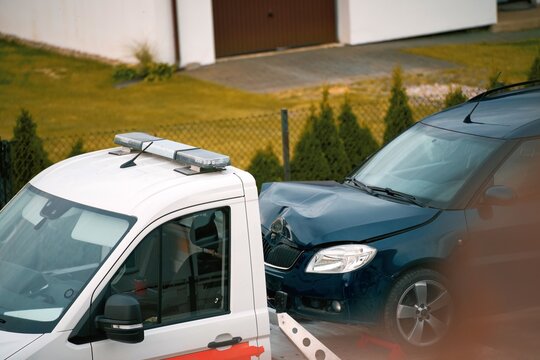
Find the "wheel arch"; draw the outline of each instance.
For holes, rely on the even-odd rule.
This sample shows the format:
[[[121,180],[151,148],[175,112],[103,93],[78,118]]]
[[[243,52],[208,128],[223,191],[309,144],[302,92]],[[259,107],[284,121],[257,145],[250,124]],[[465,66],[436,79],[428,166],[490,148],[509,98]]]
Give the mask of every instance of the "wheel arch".
[[[427,269],[435,271],[447,278],[449,278],[451,273],[448,265],[444,259],[440,258],[422,258],[409,263],[405,266],[400,268],[401,269],[390,276],[395,281],[401,277],[405,274],[419,269]]]

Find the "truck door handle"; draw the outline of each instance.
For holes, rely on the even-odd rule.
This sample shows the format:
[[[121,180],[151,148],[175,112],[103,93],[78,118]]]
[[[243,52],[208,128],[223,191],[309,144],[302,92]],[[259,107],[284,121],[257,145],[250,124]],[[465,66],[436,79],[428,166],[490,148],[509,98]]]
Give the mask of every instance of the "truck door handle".
[[[209,343],[208,346],[208,348],[216,348],[228,346],[237,344],[241,342],[243,338],[239,337],[233,337],[232,339],[218,342],[214,341]]]

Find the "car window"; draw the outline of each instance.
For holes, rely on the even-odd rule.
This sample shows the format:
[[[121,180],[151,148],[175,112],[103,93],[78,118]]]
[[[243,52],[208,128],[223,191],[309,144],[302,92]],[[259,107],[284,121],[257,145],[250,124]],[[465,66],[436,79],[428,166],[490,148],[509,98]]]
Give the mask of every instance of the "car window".
[[[523,141],[500,167],[495,173],[493,179],[493,185],[503,185],[511,188],[520,200],[536,199],[540,198],[540,188],[538,185],[540,182],[540,139]]]
[[[170,221],[155,229],[145,237],[121,267],[110,282],[111,293],[125,293],[133,296],[140,302],[145,328],[164,324],[180,322],[227,313],[229,308],[229,208],[221,208],[196,213]]]
[[[407,194],[412,195],[425,205],[444,209],[451,208],[454,201],[465,186],[474,176],[488,159],[500,148],[504,141],[445,130],[421,124],[417,124],[402,134],[382,149],[356,172],[355,179],[369,186],[392,189]]]

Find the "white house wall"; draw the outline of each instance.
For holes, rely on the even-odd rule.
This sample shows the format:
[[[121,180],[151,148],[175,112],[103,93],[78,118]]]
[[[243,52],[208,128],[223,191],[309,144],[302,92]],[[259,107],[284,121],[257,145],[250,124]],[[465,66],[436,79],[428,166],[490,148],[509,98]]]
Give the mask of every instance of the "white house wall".
[[[180,66],[183,67],[193,64],[204,65],[215,63],[214,31],[213,25],[212,0],[177,0],[178,21],[180,44]]]
[[[0,0],[0,33],[14,35],[21,38],[128,62],[136,61],[132,56],[134,46],[141,43],[148,43],[158,61],[175,63],[175,50],[171,0]],[[497,22],[496,0],[336,0],[337,34],[339,42],[354,45],[476,27],[493,24]],[[212,0],[176,0],[181,67],[193,64],[207,65],[215,62]]]
[[[131,62],[135,61],[132,55],[134,46],[146,42],[150,47],[158,60],[171,63],[175,61],[172,25],[171,0],[0,0],[0,32],[29,40],[118,60]]]
[[[340,42],[354,45],[437,33],[489,25],[497,23],[497,7],[496,0],[356,0],[337,0],[338,14],[338,38]],[[348,15],[348,20],[342,19]]]
[[[336,0],[336,12],[337,34],[337,38],[339,42],[347,44],[351,44],[350,39],[351,27],[350,4],[351,0]]]

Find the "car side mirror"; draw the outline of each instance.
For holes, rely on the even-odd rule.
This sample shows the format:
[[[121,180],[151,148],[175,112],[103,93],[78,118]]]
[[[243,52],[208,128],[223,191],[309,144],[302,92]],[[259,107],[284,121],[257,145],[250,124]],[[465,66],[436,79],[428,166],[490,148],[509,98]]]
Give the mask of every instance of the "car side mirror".
[[[97,316],[95,320],[98,327],[104,331],[109,339],[112,340],[127,343],[138,343],[144,341],[144,333],[142,321],[142,315],[139,302],[133,297],[125,294],[115,294],[108,298],[105,305],[104,315]]]
[[[485,191],[484,198],[485,203],[492,205],[508,205],[515,201],[516,197],[514,190],[509,187],[502,185],[496,185],[492,186]]]

